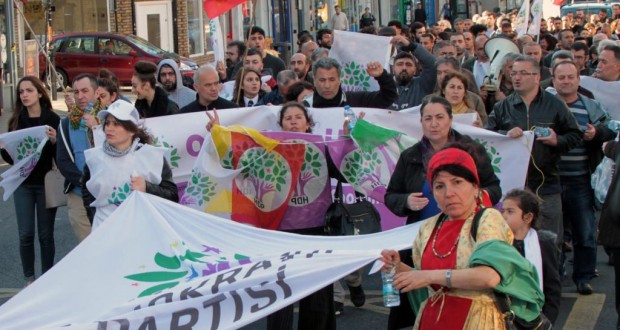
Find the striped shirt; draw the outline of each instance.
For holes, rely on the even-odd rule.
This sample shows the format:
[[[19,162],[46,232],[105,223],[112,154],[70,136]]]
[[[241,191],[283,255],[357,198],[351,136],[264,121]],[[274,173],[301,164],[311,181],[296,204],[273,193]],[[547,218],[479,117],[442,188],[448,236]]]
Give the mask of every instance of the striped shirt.
[[[562,184],[590,183],[589,165],[587,151],[583,139],[579,144],[570,150],[565,154],[561,156],[561,160],[559,164],[561,181]],[[587,123],[590,123],[588,113],[582,101],[578,98],[575,102],[567,104],[571,112],[576,119],[580,129],[585,132]]]

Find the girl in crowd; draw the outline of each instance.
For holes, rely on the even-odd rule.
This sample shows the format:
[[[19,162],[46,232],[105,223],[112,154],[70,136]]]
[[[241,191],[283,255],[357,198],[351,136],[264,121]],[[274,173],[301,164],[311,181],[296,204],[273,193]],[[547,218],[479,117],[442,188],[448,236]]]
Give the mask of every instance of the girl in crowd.
[[[250,107],[263,104],[262,100],[266,93],[261,88],[261,79],[260,72],[251,68],[246,68],[240,71],[235,80],[235,84],[233,98],[240,107]]]
[[[452,107],[452,113],[454,114],[477,113],[476,119],[473,124],[478,127],[483,127],[484,122],[486,122],[486,118],[480,118],[481,116],[476,110],[467,92],[468,86],[467,78],[458,72],[454,71],[447,74],[446,77],[442,80],[438,94],[448,100]],[[486,112],[482,113],[486,116]]]
[[[285,96],[285,102],[295,102],[302,103],[305,97],[314,93],[314,86],[310,82],[304,81],[297,81],[290,86]]]
[[[336,328],[335,314],[333,300],[333,287],[330,285],[302,299],[299,303],[299,312],[298,329],[323,329],[328,330]],[[325,235],[324,228],[324,215],[331,201],[328,195],[324,203],[314,202],[320,207],[313,213],[315,217],[306,217],[302,219],[291,213],[292,203],[281,221],[279,230],[304,235]],[[302,103],[291,102],[284,105],[279,114],[278,124],[285,132],[312,133],[314,122],[308,111]],[[270,315],[267,320],[267,329],[293,329],[294,303]],[[215,109],[213,115],[207,113],[210,120],[207,126],[207,130],[211,130],[215,125],[219,125],[219,118]],[[317,184],[328,185],[330,181],[326,176],[325,181]],[[324,209],[319,205],[326,205]]]
[[[429,291],[430,297],[422,303],[415,323],[416,329],[503,329],[505,325],[504,315],[500,311],[495,302],[494,290],[510,295],[512,306],[520,306],[519,316],[527,321],[537,319],[544,299],[533,266],[521,256],[511,245],[513,238],[512,232],[498,211],[492,208],[482,209],[480,178],[473,158],[466,151],[456,148],[446,148],[436,153],[430,160],[426,177],[441,213],[430,218],[421,226],[413,245],[413,268],[402,263],[399,253],[394,250],[383,250],[380,260],[385,263],[384,270],[394,267],[396,272],[393,284],[396,289],[406,292],[422,288]],[[472,232],[473,219],[482,210],[482,214],[477,223],[477,230]]]
[[[51,168],[55,155],[56,129],[60,123],[60,117],[53,111],[50,98],[42,82],[37,77],[25,76],[18,82],[17,89],[16,104],[12,116],[9,120],[8,127],[8,132],[44,125],[49,126],[46,133],[49,138],[34,169],[21,185],[14,192],[14,199],[20,245],[20,254],[26,285],[31,284],[35,278],[35,250],[34,246],[35,228],[35,215],[41,254],[41,268],[43,274],[53,266],[55,253],[54,230],[56,208],[46,209],[45,201],[44,177]],[[2,158],[11,165],[14,161],[6,151],[2,149]]]
[[[559,274],[559,262],[558,258],[559,252],[555,243],[556,235],[550,231],[538,230],[538,215],[540,211],[540,199],[530,191],[522,190],[512,190],[506,196],[503,202],[502,214],[514,235],[513,246],[536,267],[539,279],[545,297],[545,301],[542,310],[543,314],[553,323],[557,320],[561,297],[561,282]]]
[[[172,171],[164,157],[165,149],[151,146],[151,139],[139,124],[139,115],[137,109],[130,103],[119,100],[110,105],[107,109],[99,112],[98,117],[103,126],[106,138],[102,146],[90,149],[85,152],[86,162],[83,173],[82,184],[84,205],[91,221],[93,231],[123,202],[132,191],[139,191],[149,193],[178,203],[178,193],[176,184],[172,181]]]
[[[165,90],[157,85],[155,74],[158,68],[154,63],[146,61],[138,61],[134,66],[134,74],[131,79],[132,89],[137,95],[135,106],[139,113],[141,118],[146,118],[170,115],[177,113],[179,109],[177,104],[170,100]]]
[[[395,215],[408,217],[406,223],[409,224],[432,217],[440,213],[438,205],[432,193],[431,185],[426,176],[429,159],[438,151],[451,142],[457,142],[468,146],[476,162],[477,172],[480,178],[480,188],[485,197],[489,199],[487,206],[493,205],[500,201],[501,195],[500,181],[494,173],[492,167],[491,162],[483,146],[468,137],[452,129],[452,106],[448,101],[439,96],[432,96],[422,103],[420,111],[423,136],[420,142],[402,152],[390,180],[385,197],[385,204]],[[415,317],[404,293],[401,297],[401,305],[390,310],[388,329],[398,329],[413,325]],[[413,267],[410,251],[402,251],[401,260]]]

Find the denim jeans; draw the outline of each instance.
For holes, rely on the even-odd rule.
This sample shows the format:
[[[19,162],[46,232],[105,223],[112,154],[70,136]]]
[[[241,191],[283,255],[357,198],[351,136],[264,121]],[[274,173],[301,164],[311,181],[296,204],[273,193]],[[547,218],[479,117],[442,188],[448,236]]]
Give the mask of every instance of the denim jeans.
[[[45,206],[45,193],[43,185],[31,185],[23,184],[18,187],[14,193],[14,199],[20,245],[20,255],[25,279],[34,279],[35,273],[34,263],[35,263],[34,239],[35,233],[35,210],[36,212],[36,225],[41,253],[41,265],[43,274],[53,266],[55,253],[54,232],[55,215],[56,215],[57,208],[47,209]]]
[[[574,255],[573,280],[575,284],[589,282],[595,275],[595,271],[597,255],[596,233],[597,227],[594,211],[594,196],[593,191],[589,183],[581,184],[562,184],[562,201],[564,221],[567,225],[571,227]]]

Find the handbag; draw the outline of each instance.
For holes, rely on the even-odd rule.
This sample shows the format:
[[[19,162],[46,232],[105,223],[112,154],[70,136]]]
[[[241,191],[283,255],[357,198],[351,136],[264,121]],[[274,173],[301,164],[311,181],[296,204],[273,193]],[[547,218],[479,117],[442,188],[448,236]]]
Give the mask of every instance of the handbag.
[[[503,316],[506,330],[549,330],[553,329],[553,325],[545,315],[541,312],[536,318],[531,321],[527,321],[517,316],[512,309],[510,297],[504,293],[493,290],[496,305],[498,309]],[[479,224],[481,217],[486,209],[484,208],[475,214],[471,224],[470,234],[474,241],[476,241]]]
[[[356,192],[356,202],[352,204],[347,204],[343,203],[342,183],[339,179],[334,196],[334,200],[327,210],[325,216],[325,234],[332,236],[343,236],[360,235],[376,233],[381,231],[380,215],[372,204],[362,196]]]
[[[605,156],[600,163],[599,163],[594,171],[591,176],[591,185],[594,191],[594,195],[597,201],[602,204],[605,200],[614,174],[615,162],[611,159]],[[616,137],[616,141],[618,141],[618,137]]]
[[[46,208],[55,208],[67,205],[67,196],[64,191],[64,185],[65,179],[57,167],[55,161],[53,161],[51,170],[47,172],[44,178],[45,200]]]

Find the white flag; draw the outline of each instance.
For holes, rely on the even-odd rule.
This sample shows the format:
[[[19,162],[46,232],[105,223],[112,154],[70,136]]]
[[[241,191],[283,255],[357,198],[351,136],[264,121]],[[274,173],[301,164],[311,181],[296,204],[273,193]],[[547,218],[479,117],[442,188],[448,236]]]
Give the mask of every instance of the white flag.
[[[515,31],[518,37],[520,37],[527,34],[530,20],[530,0],[524,0],[521,7],[515,20]]]
[[[215,67],[218,61],[225,62],[225,45],[221,27],[219,17],[217,17],[210,20],[210,36],[211,46],[213,50],[215,58],[214,62],[210,64]]]
[[[529,25],[527,33],[535,37],[540,34],[540,30],[543,7],[542,4],[542,0],[531,0],[533,1],[530,6],[530,14],[529,12],[530,19]]]
[[[0,185],[4,190],[3,198],[5,202],[19,186],[29,175],[35,167],[39,160],[42,151],[48,140],[46,133],[48,126],[38,126],[30,128],[18,130],[0,135],[0,148],[6,149],[13,161],[13,166],[0,175],[1,178]]]
[[[328,56],[339,61],[342,66],[342,84],[343,91],[375,91],[379,90],[379,86],[376,80],[366,73],[366,63],[373,61],[377,61],[381,63],[385,69],[389,71],[389,62],[392,45],[390,44],[391,38],[353,32],[334,30],[334,41]]]

